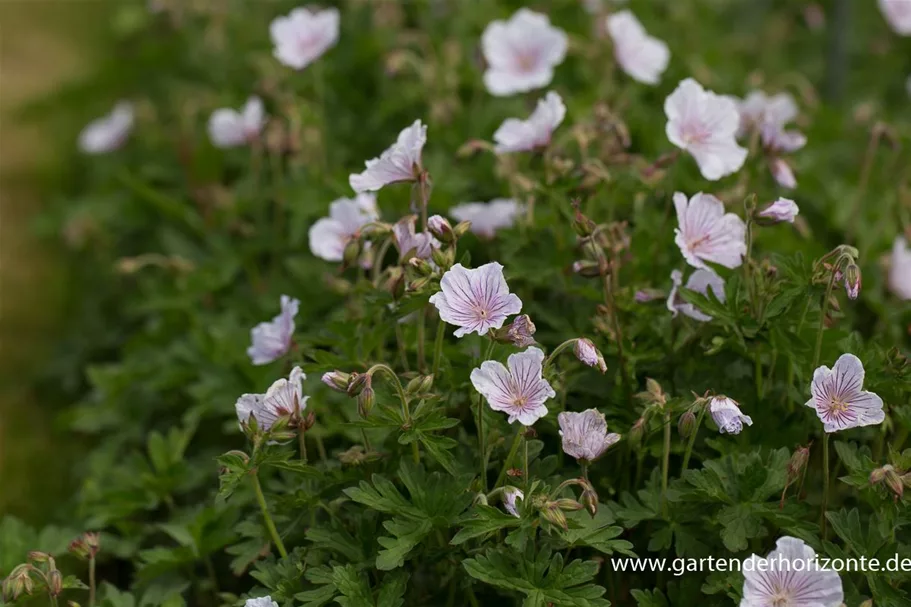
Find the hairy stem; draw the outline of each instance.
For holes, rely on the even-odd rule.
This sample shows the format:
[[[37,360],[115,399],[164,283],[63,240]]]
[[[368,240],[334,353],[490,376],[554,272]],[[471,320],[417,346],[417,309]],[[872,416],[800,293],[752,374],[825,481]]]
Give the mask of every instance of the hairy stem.
[[[565,350],[575,344],[578,340],[578,338],[574,338],[565,341],[558,346],[549,354],[544,363],[542,372],[542,376],[545,376],[556,357]]]
[[[437,330],[434,343],[434,350],[432,372],[435,382],[438,375],[442,352],[443,344],[444,340],[446,323],[441,319],[439,319]]]
[[[502,469],[495,483],[495,488],[501,486],[505,481],[508,470],[510,469],[514,458],[518,449],[520,441],[525,430],[524,426],[520,426],[516,434],[506,458]]]
[[[251,478],[257,501],[262,513],[266,527],[278,551],[282,558],[287,558],[288,554],[270,514],[268,508],[261,486],[258,476],[258,471],[250,476]]]
[[[94,607],[96,599],[96,561],[94,555],[89,557],[89,607]]]
[[[812,372],[819,366],[824,329],[825,331],[825,321],[829,306],[829,302],[834,286],[836,274],[835,267],[831,272],[831,276],[827,286],[822,304],[821,316],[818,329],[811,372]]]
[[[689,438],[685,450],[681,470],[681,478],[688,467],[689,461],[691,457],[695,441],[702,424],[706,411],[706,407],[704,404],[700,409],[699,413],[697,416],[694,428]]]
[[[669,462],[671,442],[671,423],[670,412],[666,412],[664,420],[664,443],[662,469],[662,491],[661,495],[662,511],[666,519],[668,513],[667,500],[667,494],[669,474]]]
[[[823,490],[821,510],[821,523],[823,540],[827,540],[827,521],[826,514],[828,502],[829,486],[830,481],[829,476],[829,435],[826,431],[823,438]]]

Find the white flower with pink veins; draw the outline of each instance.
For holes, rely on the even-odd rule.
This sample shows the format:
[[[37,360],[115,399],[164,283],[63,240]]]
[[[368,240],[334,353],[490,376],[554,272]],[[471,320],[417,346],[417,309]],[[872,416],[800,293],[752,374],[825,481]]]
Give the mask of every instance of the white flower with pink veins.
[[[493,410],[507,413],[510,424],[516,421],[525,426],[531,426],[539,419],[547,415],[548,411],[545,402],[556,395],[552,387],[542,376],[544,353],[536,347],[530,347],[525,351],[508,356],[507,367],[497,361],[485,361],[471,372],[470,378],[474,387],[486,400]]]
[[[688,152],[694,157],[704,178],[714,181],[739,171],[747,158],[747,150],[737,144],[736,137],[740,123],[740,115],[736,101],[729,97],[722,96],[706,90],[694,79],[686,79],[679,84],[677,88],[665,101],[664,109],[667,116],[666,134],[671,143]]]
[[[464,268],[461,264],[456,264],[442,276],[440,285],[441,291],[431,296],[429,302],[436,307],[442,320],[459,328],[454,333],[457,338],[473,332],[483,336],[491,329],[500,329],[509,315],[520,313],[523,304],[518,296],[510,292],[503,273],[503,266],[495,261],[473,269]]]
[[[811,386],[812,398],[806,402],[806,406],[815,409],[818,417],[823,422],[825,432],[830,433],[851,428],[878,424],[884,421],[883,401],[877,394],[862,390],[865,374],[862,362],[854,355],[848,353],[839,357],[832,369],[822,365],[815,370]]]
[[[378,212],[375,195],[368,193],[362,193],[353,198],[341,198],[334,201],[330,204],[328,217],[324,217],[316,221],[311,227],[308,234],[311,252],[316,256],[327,261],[336,262],[343,261],[344,252],[347,244],[353,239],[358,237],[360,231],[365,225],[378,219]]]
[[[776,549],[763,558],[754,554],[744,561],[741,568],[745,579],[740,607],[839,607],[843,604],[844,596],[842,582],[837,572],[821,567],[814,550],[802,540],[785,535],[776,541]]]
[[[698,193],[688,200],[684,193],[676,192],[673,198],[679,226],[675,230],[675,241],[687,262],[692,266],[698,268],[711,269],[706,262],[715,263],[731,269],[741,266],[742,257],[746,254],[746,226],[742,219],[733,213],[725,213],[724,204],[715,197],[709,194]]]
[[[484,75],[484,82],[488,91],[495,96],[506,96],[542,88],[549,85],[552,81],[554,68],[564,60],[569,42],[564,31],[551,25],[547,16],[521,7],[509,20],[495,20],[488,25],[482,36],[481,45],[488,68]]]

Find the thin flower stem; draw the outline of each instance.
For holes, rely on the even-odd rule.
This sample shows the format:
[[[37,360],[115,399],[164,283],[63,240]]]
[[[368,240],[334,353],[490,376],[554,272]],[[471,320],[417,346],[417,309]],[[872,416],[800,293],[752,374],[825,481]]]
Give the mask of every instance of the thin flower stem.
[[[258,476],[258,472],[254,472],[251,477],[257,501],[262,513],[266,527],[278,551],[282,558],[287,558],[288,554],[270,514],[265,499]]]
[[[96,561],[94,556],[90,556],[89,561],[89,607],[94,607],[96,599]]]
[[[558,346],[549,354],[544,363],[542,372],[542,376],[546,376],[547,372],[555,359],[558,355],[568,348],[574,345],[578,340],[578,338],[574,338],[565,341]]]
[[[661,496],[662,510],[664,516],[666,519],[668,514],[667,499],[667,494],[669,474],[669,462],[671,442],[671,423],[670,412],[666,412],[664,422],[664,445],[662,471],[662,492]]]
[[[478,418],[477,422],[478,432],[479,456],[479,468],[482,490],[486,492],[487,482],[487,469],[488,465],[486,435],[485,437],[483,420],[484,412],[484,399],[482,394],[478,393],[477,406],[477,414]],[[482,363],[490,358],[495,342],[490,339],[484,356],[480,362]]]
[[[442,353],[446,324],[442,319],[439,319],[434,345],[434,351],[432,373],[435,382],[438,376]]]
[[[822,535],[824,542],[827,538],[827,521],[826,514],[828,502],[829,486],[830,481],[829,476],[829,435],[827,431],[823,438],[823,490],[821,512],[821,517]]]
[[[367,454],[371,449],[371,445],[365,429],[362,428],[361,431],[364,448]]]
[[[52,594],[49,594],[50,603],[52,607],[58,607],[59,605],[58,601],[56,596]]]
[[[306,464],[308,460],[307,455],[307,451],[305,435],[305,431],[302,425],[298,433],[298,437],[300,457],[301,461]]]
[[[395,325],[395,333],[397,345],[402,366],[406,373],[410,371],[405,343],[403,334],[400,323],[396,322]]]
[[[579,462],[581,470],[581,477],[587,481],[589,480],[588,475],[588,463],[584,460],[579,460]]]
[[[426,309],[420,309],[417,313],[417,367],[420,374],[425,374],[425,343]]]
[[[392,382],[402,406],[402,411],[405,422],[407,423],[411,421],[411,417],[407,397],[403,387],[396,373],[391,368],[384,364],[380,363],[372,366],[367,372],[368,376],[372,376],[377,372],[381,371],[391,378]]]
[[[702,424],[706,410],[706,406],[703,405],[700,409],[699,413],[697,416],[694,428],[689,438],[685,450],[681,470],[681,478],[688,468],[689,461],[691,457],[695,441]]]
[[[316,434],[315,438],[317,445],[317,449],[321,460],[323,464],[328,464],[328,459],[327,454],[324,443],[322,437],[318,434]]]
[[[374,283],[374,287],[379,288],[379,278],[382,272],[382,263],[388,250],[393,243],[392,238],[386,238],[377,251],[372,270],[372,282]]]
[[[618,311],[614,297],[610,279],[606,274],[602,274],[602,279],[605,301],[609,310],[617,345],[619,362],[621,367],[621,378],[628,396],[631,390],[632,383],[628,377],[623,346],[623,335],[619,319]]]
[[[525,430],[524,426],[520,426],[516,434],[506,458],[502,469],[495,483],[495,488],[500,487],[505,481],[507,473],[511,466],[513,460],[518,449],[519,443]]]
[[[834,286],[836,273],[833,267],[822,304],[821,316],[818,329],[811,372],[815,371],[819,364],[824,330],[825,328],[825,320],[829,306],[829,302]]]
[[[526,494],[528,493],[529,479],[529,453],[528,446],[529,442],[526,437],[524,441],[524,466],[523,470],[524,490]]]

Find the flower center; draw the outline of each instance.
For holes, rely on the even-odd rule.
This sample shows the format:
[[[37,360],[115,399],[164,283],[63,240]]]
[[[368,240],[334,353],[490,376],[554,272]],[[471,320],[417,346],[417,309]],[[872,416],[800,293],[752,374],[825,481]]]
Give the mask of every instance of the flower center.
[[[513,405],[521,409],[525,407],[528,401],[527,397],[523,396],[518,396],[513,399]]]
[[[831,397],[829,404],[829,413],[833,415],[841,415],[849,410],[849,405],[842,400],[836,397]]]
[[[688,127],[683,134],[683,140],[687,145],[703,143],[709,138],[710,133],[701,123]]]
[[[792,603],[791,602],[791,598],[789,592],[785,590],[778,590],[771,598],[771,607],[790,607]]]
[[[519,53],[516,59],[516,63],[519,70],[524,73],[528,73],[534,71],[538,62],[537,53],[529,51]]]

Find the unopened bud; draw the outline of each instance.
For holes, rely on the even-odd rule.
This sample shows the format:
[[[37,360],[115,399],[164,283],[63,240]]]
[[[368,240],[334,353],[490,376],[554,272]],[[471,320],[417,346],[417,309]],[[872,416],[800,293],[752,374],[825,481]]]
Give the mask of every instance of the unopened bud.
[[[892,466],[887,464],[881,468],[874,469],[871,473],[869,478],[870,484],[878,484],[884,480],[887,472],[892,469]]]
[[[586,483],[583,487],[583,491],[581,495],[580,499],[591,516],[592,518],[597,514],[598,508],[599,498],[594,488],[590,483]]]
[[[361,252],[361,245],[360,240],[356,238],[351,238],[345,246],[343,253],[343,263],[346,267],[355,265],[356,264]]]
[[[569,512],[580,510],[584,508],[584,506],[576,500],[567,498],[561,498],[553,502],[557,507],[564,511]]]
[[[355,445],[338,455],[339,460],[342,464],[351,465],[359,465],[363,463],[367,460],[367,456],[362,445]]]
[[[640,417],[631,428],[628,434],[628,440],[634,446],[639,444],[644,435],[646,421],[644,417]]]
[[[448,244],[453,242],[456,240],[456,236],[451,225],[447,219],[439,215],[434,215],[429,218],[427,222],[428,229],[440,241]]]
[[[579,360],[588,366],[598,368],[602,373],[606,373],[607,367],[605,361],[601,352],[596,347],[592,341],[586,338],[578,338],[574,345],[574,353]]]
[[[662,405],[666,403],[666,397],[660,384],[655,380],[651,378],[646,378],[646,384],[647,392],[651,395],[656,403]]]
[[[787,469],[787,476],[790,482],[795,481],[799,477],[806,466],[809,459],[809,446],[796,449],[789,461]]]
[[[859,266],[852,262],[847,265],[844,274],[844,281],[846,292],[849,298],[853,300],[858,298],[861,287],[861,272]]]
[[[385,282],[385,288],[391,295],[396,300],[400,298],[404,294],[405,288],[405,277],[404,272],[401,267],[396,266],[388,269],[388,276]]]
[[[440,268],[447,269],[451,267],[455,261],[454,256],[454,249],[450,247],[446,248],[434,248],[431,252],[431,258]]]
[[[550,523],[565,530],[568,529],[567,519],[563,512],[555,502],[547,502],[541,510],[540,512],[543,518]]]
[[[44,552],[38,551],[30,551],[27,556],[28,561],[34,564],[40,564],[47,563],[51,559],[50,555]]]
[[[886,471],[884,478],[886,484],[899,500],[903,496],[904,484],[901,476],[890,465],[890,469]]]
[[[692,410],[688,410],[680,416],[678,423],[678,431],[681,437],[685,439],[690,437],[696,428],[696,417]]]
[[[582,213],[579,208],[579,203],[577,200],[572,203],[574,210],[574,216],[572,224],[574,230],[580,237],[590,237],[597,227],[596,223]]]
[[[412,257],[407,263],[416,271],[419,276],[430,276],[433,272],[433,267],[424,259],[417,257]]]
[[[323,373],[322,382],[337,392],[348,392],[348,384],[351,380],[351,374],[340,371],[329,371]]]
[[[493,331],[493,337],[499,342],[504,343],[508,343],[519,348],[525,348],[535,343],[533,336],[536,332],[536,328],[527,313],[516,317],[510,325],[506,328]]]
[[[419,292],[426,288],[429,284],[432,277],[426,276],[425,277],[421,277],[414,280],[409,283],[408,288],[408,292]]]
[[[309,430],[315,425],[316,421],[315,415],[313,411],[310,411],[303,420],[302,425],[302,429],[305,431]]]
[[[348,396],[353,397],[358,396],[365,387],[371,386],[372,382],[372,379],[370,375],[366,373],[352,373],[347,388],[347,392]]]
[[[2,589],[4,601],[17,599],[23,595],[30,595],[34,589],[34,583],[30,576],[31,565],[26,564],[20,564],[14,568],[7,578],[5,578],[2,584]]]
[[[362,418],[367,418],[375,403],[375,393],[372,387],[368,385],[358,394],[357,399],[358,412]]]
[[[456,238],[460,238],[470,230],[471,226],[471,221],[466,220],[458,223],[453,227],[453,231]]]
[[[63,588],[63,580],[62,575],[58,569],[54,569],[47,573],[47,582],[49,594],[55,597],[61,593]]]
[[[573,272],[585,277],[596,277],[601,275],[601,266],[599,262],[592,260],[578,260],[573,263],[572,268]]]

